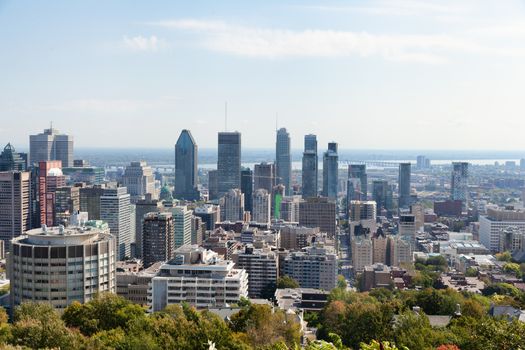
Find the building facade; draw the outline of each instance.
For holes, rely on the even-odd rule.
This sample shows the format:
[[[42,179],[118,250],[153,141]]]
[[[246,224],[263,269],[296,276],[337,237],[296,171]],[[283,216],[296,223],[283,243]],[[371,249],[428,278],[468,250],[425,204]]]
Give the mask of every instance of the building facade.
[[[259,223],[270,223],[271,208],[271,204],[270,195],[265,189],[259,189],[254,192],[253,198],[253,202],[252,221]]]
[[[131,162],[129,166],[127,166],[122,177],[122,185],[127,188],[130,195],[130,199],[132,203],[136,203],[139,200],[144,198],[146,194],[151,194],[155,200],[157,197],[155,187],[155,179],[151,167],[147,166],[146,162],[141,161],[139,162]]]
[[[401,208],[408,208],[411,203],[411,199],[410,195],[411,191],[411,163],[400,163],[399,166],[398,191],[398,206],[401,210]]]
[[[13,240],[9,262],[9,272],[11,284],[11,303],[13,307],[24,302],[42,302],[49,303],[58,309],[62,310],[75,301],[82,303],[89,301],[97,294],[103,292],[116,293],[116,240],[110,233],[106,224],[98,222],[88,222],[84,227],[47,227],[30,230],[23,235]]]
[[[287,195],[292,195],[291,182],[291,161],[290,136],[286,129],[287,128],[281,128],[277,130],[276,139],[276,160],[275,164],[276,168],[276,172],[277,184],[283,184],[285,187]]]
[[[130,197],[126,187],[119,187],[115,188],[106,188],[103,194],[100,198],[100,219],[108,223],[111,234],[115,237],[117,246],[117,260],[122,260],[131,257],[131,244],[135,242],[135,237],[133,237],[131,220],[132,220]]]
[[[145,269],[157,262],[166,262],[173,258],[175,249],[174,246],[174,222],[172,214],[168,212],[158,213],[160,212],[151,212],[144,215],[143,221],[142,248],[142,258]]]
[[[60,134],[58,130],[52,128],[45,129],[44,132],[39,134],[30,136],[30,165],[36,164],[42,161],[49,161],[56,160],[60,161],[63,167],[73,167],[73,137],[65,134]]]
[[[333,199],[337,199],[338,191],[338,146],[336,142],[332,142],[328,144],[328,150],[324,153],[323,158],[323,188],[322,195],[329,198]]]
[[[30,197],[30,176],[29,172],[10,171],[5,172],[0,172],[0,211],[2,219],[0,221],[0,238],[4,243],[5,247],[9,250],[11,244],[11,240],[21,235],[31,228]]]
[[[220,132],[218,135],[218,150],[217,173],[217,184],[218,196],[221,197],[230,190],[240,188],[241,182],[241,133],[237,132]]]
[[[318,162],[317,139],[316,135],[308,134],[310,135],[305,135],[304,142],[304,149],[302,161],[302,194],[303,198],[317,197],[318,193]]]
[[[178,199],[191,200],[189,201],[199,200],[200,194],[197,187],[198,185],[198,148],[194,139],[189,130],[183,129],[175,145],[175,198]]]
[[[220,259],[216,253],[196,246],[186,245],[176,250],[174,259],[167,264],[162,265],[157,275],[151,279],[151,286],[148,292],[148,305],[151,312],[161,311],[170,304],[179,304],[185,302],[197,308],[206,308],[214,306],[224,306],[239,303],[240,299],[248,296],[248,276],[245,270],[234,268],[234,262]]]

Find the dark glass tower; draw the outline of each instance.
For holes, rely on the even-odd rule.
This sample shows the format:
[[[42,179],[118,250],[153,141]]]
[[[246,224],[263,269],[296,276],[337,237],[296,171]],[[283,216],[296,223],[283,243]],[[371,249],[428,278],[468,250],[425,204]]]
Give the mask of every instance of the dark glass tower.
[[[241,191],[244,195],[245,203],[245,210],[253,214],[253,174],[252,170],[248,168],[244,168],[241,172]]]
[[[180,135],[175,146],[175,199],[194,200],[198,200],[200,196],[197,186],[198,172],[197,174],[198,158],[198,147],[189,130],[183,129]]]
[[[400,163],[399,166],[398,192],[398,206],[401,210],[401,208],[407,208],[410,204],[410,193],[411,171],[411,163]]]
[[[392,190],[390,184],[385,180],[374,180],[372,184],[372,197],[377,206],[377,210],[379,213],[381,209],[392,210]]]
[[[3,152],[0,155],[0,171],[26,171],[26,162],[20,154],[16,153],[15,149],[9,142],[4,148]]]
[[[291,159],[290,142],[290,138],[289,134],[285,128],[282,128],[277,131],[276,144],[276,164],[277,184],[283,184],[287,195],[292,195],[291,182]]]
[[[304,144],[304,149],[302,163],[302,197],[305,198],[313,197],[317,197],[318,191],[318,165],[317,142],[316,135],[309,134],[311,135],[305,135]]]
[[[367,200],[367,181],[366,164],[352,164],[348,166],[348,177],[354,185],[354,197],[350,200]]]
[[[328,150],[324,153],[323,160],[323,196],[333,199],[337,199],[338,190],[338,146],[336,142],[332,142],[328,144]]]
[[[240,189],[241,177],[241,133],[237,132],[220,132],[218,135],[218,151],[217,174],[218,194],[219,198],[231,189]]]

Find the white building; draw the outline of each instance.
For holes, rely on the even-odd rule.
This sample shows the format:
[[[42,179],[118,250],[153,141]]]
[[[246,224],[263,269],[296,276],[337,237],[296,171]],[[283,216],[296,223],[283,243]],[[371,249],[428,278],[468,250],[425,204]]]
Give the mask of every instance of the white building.
[[[481,215],[479,218],[480,227],[479,228],[479,241],[488,248],[491,252],[495,253],[499,251],[500,245],[500,232],[510,226],[514,226],[521,230],[525,230],[525,211],[521,210],[515,210],[509,207],[510,208],[487,208],[487,215]]]
[[[328,290],[335,288],[337,282],[338,258],[332,247],[326,246],[316,243],[312,246],[304,248],[299,252],[292,252],[284,259],[284,274],[297,280],[302,288],[312,288]]]
[[[75,301],[84,303],[92,299],[97,293],[106,292],[116,293],[116,240],[109,232],[108,225],[100,221],[88,221],[83,227],[45,227],[28,231],[23,235],[13,239],[8,265],[11,284],[11,291],[10,295],[12,306],[31,301],[49,303],[56,308],[63,309]]]
[[[220,200],[220,209],[221,221],[228,221],[235,222],[243,219],[245,207],[244,204],[244,195],[239,188],[234,189],[230,189]]]
[[[147,166],[145,162],[141,161],[139,162],[133,162],[128,166],[126,168],[122,178],[123,186],[127,187],[128,191],[131,196],[131,201],[134,203],[139,200],[144,198],[147,193],[151,194],[153,199],[157,199],[158,198],[155,187],[155,179],[151,167]]]
[[[409,263],[409,264],[413,262],[413,256],[411,242],[400,237],[389,237],[390,253],[390,266],[399,266],[402,264]]]
[[[269,223],[271,214],[271,200],[270,195],[267,190],[263,189],[257,189],[253,196],[253,211],[251,219],[255,222],[260,223]]]
[[[157,276],[153,277],[148,292],[148,305],[151,312],[161,311],[168,305],[186,302],[198,308],[204,308],[229,305],[239,302],[240,298],[248,296],[248,275],[244,269],[236,269],[233,262],[219,259],[218,254],[195,245],[184,245],[176,250],[174,259],[168,263],[161,266]]]
[[[177,206],[170,209],[173,215],[174,226],[175,246],[176,249],[182,246],[191,244],[192,236],[192,211],[187,208],[187,206]]]
[[[134,243],[134,239],[132,229],[132,216],[131,211],[130,196],[127,192],[126,187],[119,187],[115,188],[106,188],[100,198],[100,219],[108,223],[111,233],[117,240],[117,260],[123,260],[127,257],[131,257],[131,244]]]
[[[352,260],[353,267],[355,271],[363,271],[364,267],[373,264],[373,248],[372,239],[358,236],[351,240]]]

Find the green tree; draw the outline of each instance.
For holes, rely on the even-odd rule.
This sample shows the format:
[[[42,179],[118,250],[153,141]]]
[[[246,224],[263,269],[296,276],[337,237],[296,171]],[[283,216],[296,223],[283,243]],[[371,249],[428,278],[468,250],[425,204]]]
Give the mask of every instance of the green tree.
[[[286,276],[279,277],[276,285],[277,289],[294,288],[299,288],[300,286],[298,282],[294,279],[290,277],[285,275]]]
[[[13,340],[12,341],[14,345],[26,346],[35,349],[49,348],[72,349],[78,349],[84,342],[83,337],[79,334],[68,329],[58,314],[50,304],[36,303],[24,303],[15,309],[14,321],[12,329]]]
[[[118,328],[126,329],[128,322],[137,318],[141,318],[146,317],[145,311],[142,307],[114,294],[107,293],[103,293],[98,295],[90,301],[84,304],[73,302],[63,313],[62,318],[68,327],[78,328],[83,334],[88,336],[100,331]]]

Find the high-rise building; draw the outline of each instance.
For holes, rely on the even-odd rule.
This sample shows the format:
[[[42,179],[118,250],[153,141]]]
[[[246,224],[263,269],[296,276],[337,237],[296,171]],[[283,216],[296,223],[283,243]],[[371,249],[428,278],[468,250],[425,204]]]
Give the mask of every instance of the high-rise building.
[[[398,206],[401,210],[401,208],[408,208],[411,203],[411,199],[410,195],[411,191],[411,163],[400,163],[399,166],[398,192]]]
[[[135,205],[135,253],[136,257],[142,257],[142,252],[143,242],[142,242],[144,222],[144,216],[149,213],[154,212],[159,212],[163,211],[163,206],[161,201],[152,198],[151,194],[146,194],[144,199],[138,200]]]
[[[249,245],[245,247],[244,251],[237,251],[232,255],[232,259],[235,263],[235,267],[239,269],[244,269],[248,275],[248,293],[250,298],[263,298],[272,296],[268,295],[268,291],[275,290],[275,286],[277,281],[279,268],[279,261],[277,253],[268,248],[256,249],[253,246]]]
[[[469,163],[465,162],[453,162],[453,167],[451,179],[451,200],[460,200],[463,202],[463,206],[466,207],[468,199],[468,167]]]
[[[280,219],[286,222],[299,222],[299,206],[303,199],[299,196],[290,196],[288,197],[284,197],[281,202]]]
[[[331,290],[336,287],[338,266],[338,258],[334,251],[329,247],[317,243],[312,246],[303,248],[300,252],[292,252],[284,259],[284,274],[296,280],[299,284],[301,288],[313,288],[318,289]]]
[[[241,191],[244,195],[245,201],[245,210],[253,213],[253,171],[248,168],[246,168],[241,171]]]
[[[309,246],[314,241],[316,236],[320,233],[319,227],[312,228],[297,226],[286,225],[288,226],[281,227],[281,234],[280,247],[289,250],[300,250],[305,247]]]
[[[480,215],[479,220],[480,227],[479,228],[479,241],[493,253],[499,252],[501,232],[510,226],[515,227],[525,232],[525,211],[509,207],[507,208],[487,208],[487,212],[486,215]]]
[[[304,149],[302,161],[302,194],[303,198],[317,197],[318,193],[318,164],[317,141],[316,135],[308,134],[310,135],[305,135],[304,144]]]
[[[221,197],[231,189],[239,189],[241,184],[241,133],[237,132],[220,132],[218,135],[218,153],[217,172],[218,196]]]
[[[75,301],[82,303],[87,302],[100,293],[107,292],[116,293],[116,245],[115,238],[111,235],[106,223],[89,221],[82,227],[45,227],[28,231],[23,235],[14,239],[9,257],[9,276],[11,283],[11,305],[15,306],[25,302],[44,302],[62,310]]]
[[[0,157],[0,171],[26,171],[27,167],[26,161],[20,154],[16,152],[15,148],[9,143],[4,147],[2,154],[1,152]]]
[[[12,239],[18,237],[31,228],[30,201],[30,173],[26,172],[9,171],[7,172],[0,172],[0,213],[1,218],[0,223],[0,240],[4,241],[4,246],[9,250]]]
[[[155,187],[155,179],[151,167],[147,166],[146,162],[141,161],[139,162],[131,162],[129,166],[127,166],[122,177],[122,185],[127,188],[130,195],[131,201],[132,203],[136,203],[139,199],[144,199],[145,195],[149,193],[155,200],[157,197]]]
[[[142,258],[145,269],[157,262],[166,262],[173,258],[174,254],[174,226],[172,214],[168,212],[158,213],[160,212],[151,212],[144,215],[143,219],[142,242]]]
[[[200,194],[197,187],[198,177],[198,147],[189,130],[183,129],[180,135],[175,146],[175,198],[178,199],[191,200],[189,201],[199,200]]]
[[[209,200],[214,200],[218,199],[219,195],[218,194],[218,171],[216,170],[212,170],[208,171],[208,196]]]
[[[277,130],[276,139],[276,163],[275,161],[276,170],[277,184],[283,184],[285,187],[287,195],[292,195],[291,181],[291,153],[290,136],[286,129],[287,128],[281,128]]]
[[[392,199],[393,201],[392,189],[391,185],[385,180],[374,180],[372,184],[372,199],[376,202],[377,208],[378,213],[383,209],[388,210],[392,210],[393,206]]]
[[[65,134],[60,134],[59,131],[52,128],[45,129],[43,133],[30,136],[30,165],[36,164],[42,161],[49,161],[56,160],[61,161],[63,167],[73,167],[73,137]]]
[[[131,221],[132,217],[131,210],[130,195],[127,191],[127,187],[118,187],[114,188],[106,188],[103,194],[100,198],[100,219],[108,223],[111,234],[116,237],[117,247],[117,260],[123,260],[127,257],[131,257],[131,244],[135,243],[132,234],[132,225]]]
[[[191,219],[191,245],[195,244],[201,246],[204,238],[204,234],[206,230],[206,224],[202,221],[201,217],[193,215]]]
[[[273,188],[276,184],[275,177],[275,167],[273,163],[268,163],[264,162],[259,164],[255,164],[254,169],[254,190],[260,189],[264,189],[271,193]]]
[[[264,189],[257,189],[253,196],[253,202],[252,221],[259,223],[270,223],[271,205],[270,194]]]
[[[325,232],[332,237],[336,235],[336,206],[335,201],[325,197],[314,198],[308,198],[303,202],[300,203],[299,216],[299,225],[307,227],[320,227],[321,232]]]
[[[233,261],[220,260],[217,253],[197,246],[185,245],[175,250],[175,259],[166,264],[162,265],[157,275],[151,279],[151,286],[148,290],[148,296],[149,312],[159,312],[171,304],[180,304],[185,302],[197,308],[207,308],[211,306],[222,306],[238,304],[241,299],[248,297],[248,275],[244,269],[235,269]]]
[[[244,204],[244,194],[237,187],[236,189],[231,189],[221,198],[220,203],[220,207],[221,221],[229,221],[233,222],[243,220],[244,213],[245,209]]]
[[[416,223],[415,216],[411,214],[404,214],[399,216],[398,232],[398,236],[411,243],[412,247],[415,247],[416,237]]]
[[[355,271],[362,271],[365,266],[373,265],[373,244],[372,240],[368,237],[362,236],[357,236],[351,240],[352,264]]]
[[[388,247],[387,249],[390,260],[390,266],[397,266],[409,264],[413,263],[413,257],[412,255],[413,251],[413,247],[410,241],[398,236],[392,236],[388,238]]]
[[[271,194],[271,218],[275,220],[280,220],[281,218],[281,204],[283,200],[285,197],[285,187],[283,184],[279,184],[273,187]]]
[[[80,209],[80,187],[64,186],[66,187],[58,187],[55,192],[55,206],[54,210],[55,218],[55,226],[62,225],[66,225],[70,220],[71,215],[78,212]]]
[[[215,223],[219,222],[220,218],[220,211],[219,206],[208,204],[204,204],[194,209],[194,215],[200,217],[205,225],[205,230],[213,230],[215,227]]]
[[[175,249],[176,249],[184,245],[191,244],[192,238],[192,211],[185,206],[177,206],[173,208],[172,207],[171,211],[173,215],[174,227],[174,239]]]
[[[90,220],[100,220],[100,197],[104,194],[105,186],[101,185],[95,185],[87,187],[81,187],[79,191],[80,193],[80,211],[87,212]]]
[[[349,214],[350,221],[371,220],[376,221],[376,201],[350,201]]]
[[[422,155],[418,155],[417,158],[417,164],[416,166],[418,170],[422,170],[430,168],[430,159],[426,158],[426,156]]]
[[[328,144],[328,150],[324,153],[323,158],[323,196],[333,199],[337,199],[338,191],[338,146],[336,142],[332,142]]]
[[[368,184],[366,168],[366,164],[350,164],[348,167],[348,179],[352,182],[353,186],[353,190],[354,196],[349,200],[363,200],[361,201],[367,200],[368,194]]]
[[[61,170],[61,161],[39,161],[38,180],[38,191],[40,211],[40,224],[42,225],[53,226],[55,217],[55,193],[57,188],[66,186],[66,180]]]

